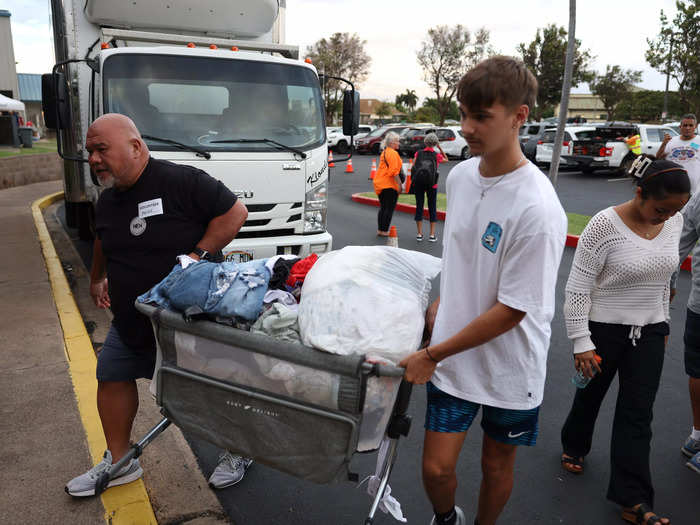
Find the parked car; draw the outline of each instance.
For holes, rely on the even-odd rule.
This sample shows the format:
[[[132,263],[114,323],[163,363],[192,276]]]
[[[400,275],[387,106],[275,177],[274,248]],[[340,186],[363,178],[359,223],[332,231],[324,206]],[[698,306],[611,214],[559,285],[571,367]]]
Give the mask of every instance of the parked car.
[[[409,128],[406,124],[401,126],[387,126],[375,129],[362,138],[358,139],[355,143],[355,148],[358,153],[365,153],[378,154],[380,149],[381,142],[386,134],[391,131],[401,134],[401,132]]]
[[[447,156],[466,160],[471,156],[469,147],[464,137],[460,126],[450,126],[446,128],[441,128],[437,130],[437,136],[440,141],[440,145]]]
[[[544,167],[549,167],[552,158],[554,147],[554,140],[556,132],[556,128],[552,127],[548,127],[540,139],[537,143],[535,160],[537,165]],[[595,127],[566,126],[562,143],[561,155],[571,155],[573,152],[573,140],[587,136],[587,132],[591,132],[595,131]],[[562,156],[559,165],[576,165]]]
[[[520,128],[519,135],[519,139],[523,153],[530,160],[534,162],[536,161],[536,149],[538,142],[546,131],[546,129],[551,127],[551,125],[544,122],[540,122],[536,123],[527,123]]]
[[[675,136],[679,134],[672,128],[665,125],[633,124],[621,122],[614,122],[598,126],[591,131],[578,135],[573,142],[572,153],[564,156],[568,162],[575,165],[585,173],[590,173],[597,169],[617,169],[623,173],[628,171],[635,157],[624,141],[625,137],[636,134],[640,135],[642,153],[653,155],[657,152],[666,133]]]
[[[435,133],[438,129],[435,127],[412,127],[400,136],[399,153],[401,156],[412,157],[419,150],[425,147],[424,142],[425,136],[430,133]]]
[[[333,128],[327,128],[328,148],[336,151],[340,153],[347,153],[349,150],[349,146],[351,141],[351,137],[343,134],[343,129],[339,127],[335,127]],[[360,138],[364,137],[369,133],[375,129],[374,126],[368,125],[360,125],[358,128],[358,132],[353,138],[353,143]]]

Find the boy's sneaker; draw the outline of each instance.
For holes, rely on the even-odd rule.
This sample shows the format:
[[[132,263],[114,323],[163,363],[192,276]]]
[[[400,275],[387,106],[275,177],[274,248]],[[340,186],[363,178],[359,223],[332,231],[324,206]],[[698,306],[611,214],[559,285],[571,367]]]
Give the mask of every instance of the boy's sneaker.
[[[65,486],[65,490],[70,496],[78,497],[95,496],[95,484],[98,479],[112,464],[112,457],[111,453],[108,449],[104,454],[103,460],[85,473],[69,481]],[[107,487],[110,487],[129,483],[142,477],[143,471],[139,463],[138,459],[132,459],[130,462],[117,472],[112,474]]]
[[[693,439],[692,436],[689,436],[681,448],[681,452],[687,457],[691,458],[697,454],[700,450],[700,440]]]
[[[429,242],[437,242],[437,237],[433,235],[430,235],[428,239]]]
[[[254,461],[252,459],[234,455],[227,451],[219,457],[219,463],[210,477],[208,481],[210,487],[217,489],[222,489],[236,484],[243,479],[245,473]]]
[[[697,473],[700,474],[700,452],[697,452],[686,464],[686,466]]]
[[[418,234],[416,237],[416,240],[419,242],[423,241],[423,236],[422,234]]]
[[[456,518],[454,522],[455,525],[467,525],[466,519],[462,510],[457,506],[454,507]],[[436,520],[434,516],[431,521],[430,525],[436,525]]]

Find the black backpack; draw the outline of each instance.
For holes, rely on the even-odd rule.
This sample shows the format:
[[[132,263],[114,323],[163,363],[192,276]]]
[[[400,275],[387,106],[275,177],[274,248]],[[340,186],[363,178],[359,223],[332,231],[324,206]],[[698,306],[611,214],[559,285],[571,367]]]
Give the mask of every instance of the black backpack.
[[[412,183],[419,187],[428,188],[434,186],[437,182],[438,175],[437,166],[437,154],[433,151],[421,150],[418,153],[411,172],[412,178]]]

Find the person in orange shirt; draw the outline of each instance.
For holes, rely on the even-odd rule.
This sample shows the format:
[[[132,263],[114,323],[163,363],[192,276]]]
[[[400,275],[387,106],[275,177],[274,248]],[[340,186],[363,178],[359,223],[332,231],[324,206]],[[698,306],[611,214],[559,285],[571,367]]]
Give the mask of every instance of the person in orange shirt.
[[[403,165],[402,160],[398,152],[399,142],[399,135],[394,132],[388,132],[385,137],[382,145],[384,148],[379,161],[379,165],[374,180],[374,189],[379,198],[380,204],[380,209],[378,213],[378,236],[388,236],[392,217],[398,198],[399,193],[402,191],[402,183],[400,175]]]

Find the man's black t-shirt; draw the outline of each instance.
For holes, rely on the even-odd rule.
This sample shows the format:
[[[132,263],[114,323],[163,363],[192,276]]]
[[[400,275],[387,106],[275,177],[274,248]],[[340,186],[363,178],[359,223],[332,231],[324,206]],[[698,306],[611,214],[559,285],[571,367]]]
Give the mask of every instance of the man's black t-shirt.
[[[134,302],[139,295],[147,291],[169,274],[176,262],[177,255],[190,253],[202,238],[210,220],[227,212],[236,203],[236,196],[221,183],[204,172],[195,168],[151,158],[135,185],[125,190],[107,189],[100,195],[96,211],[96,229],[106,261],[113,322],[125,344],[136,349],[149,350],[155,347],[150,321],[135,309]]]

